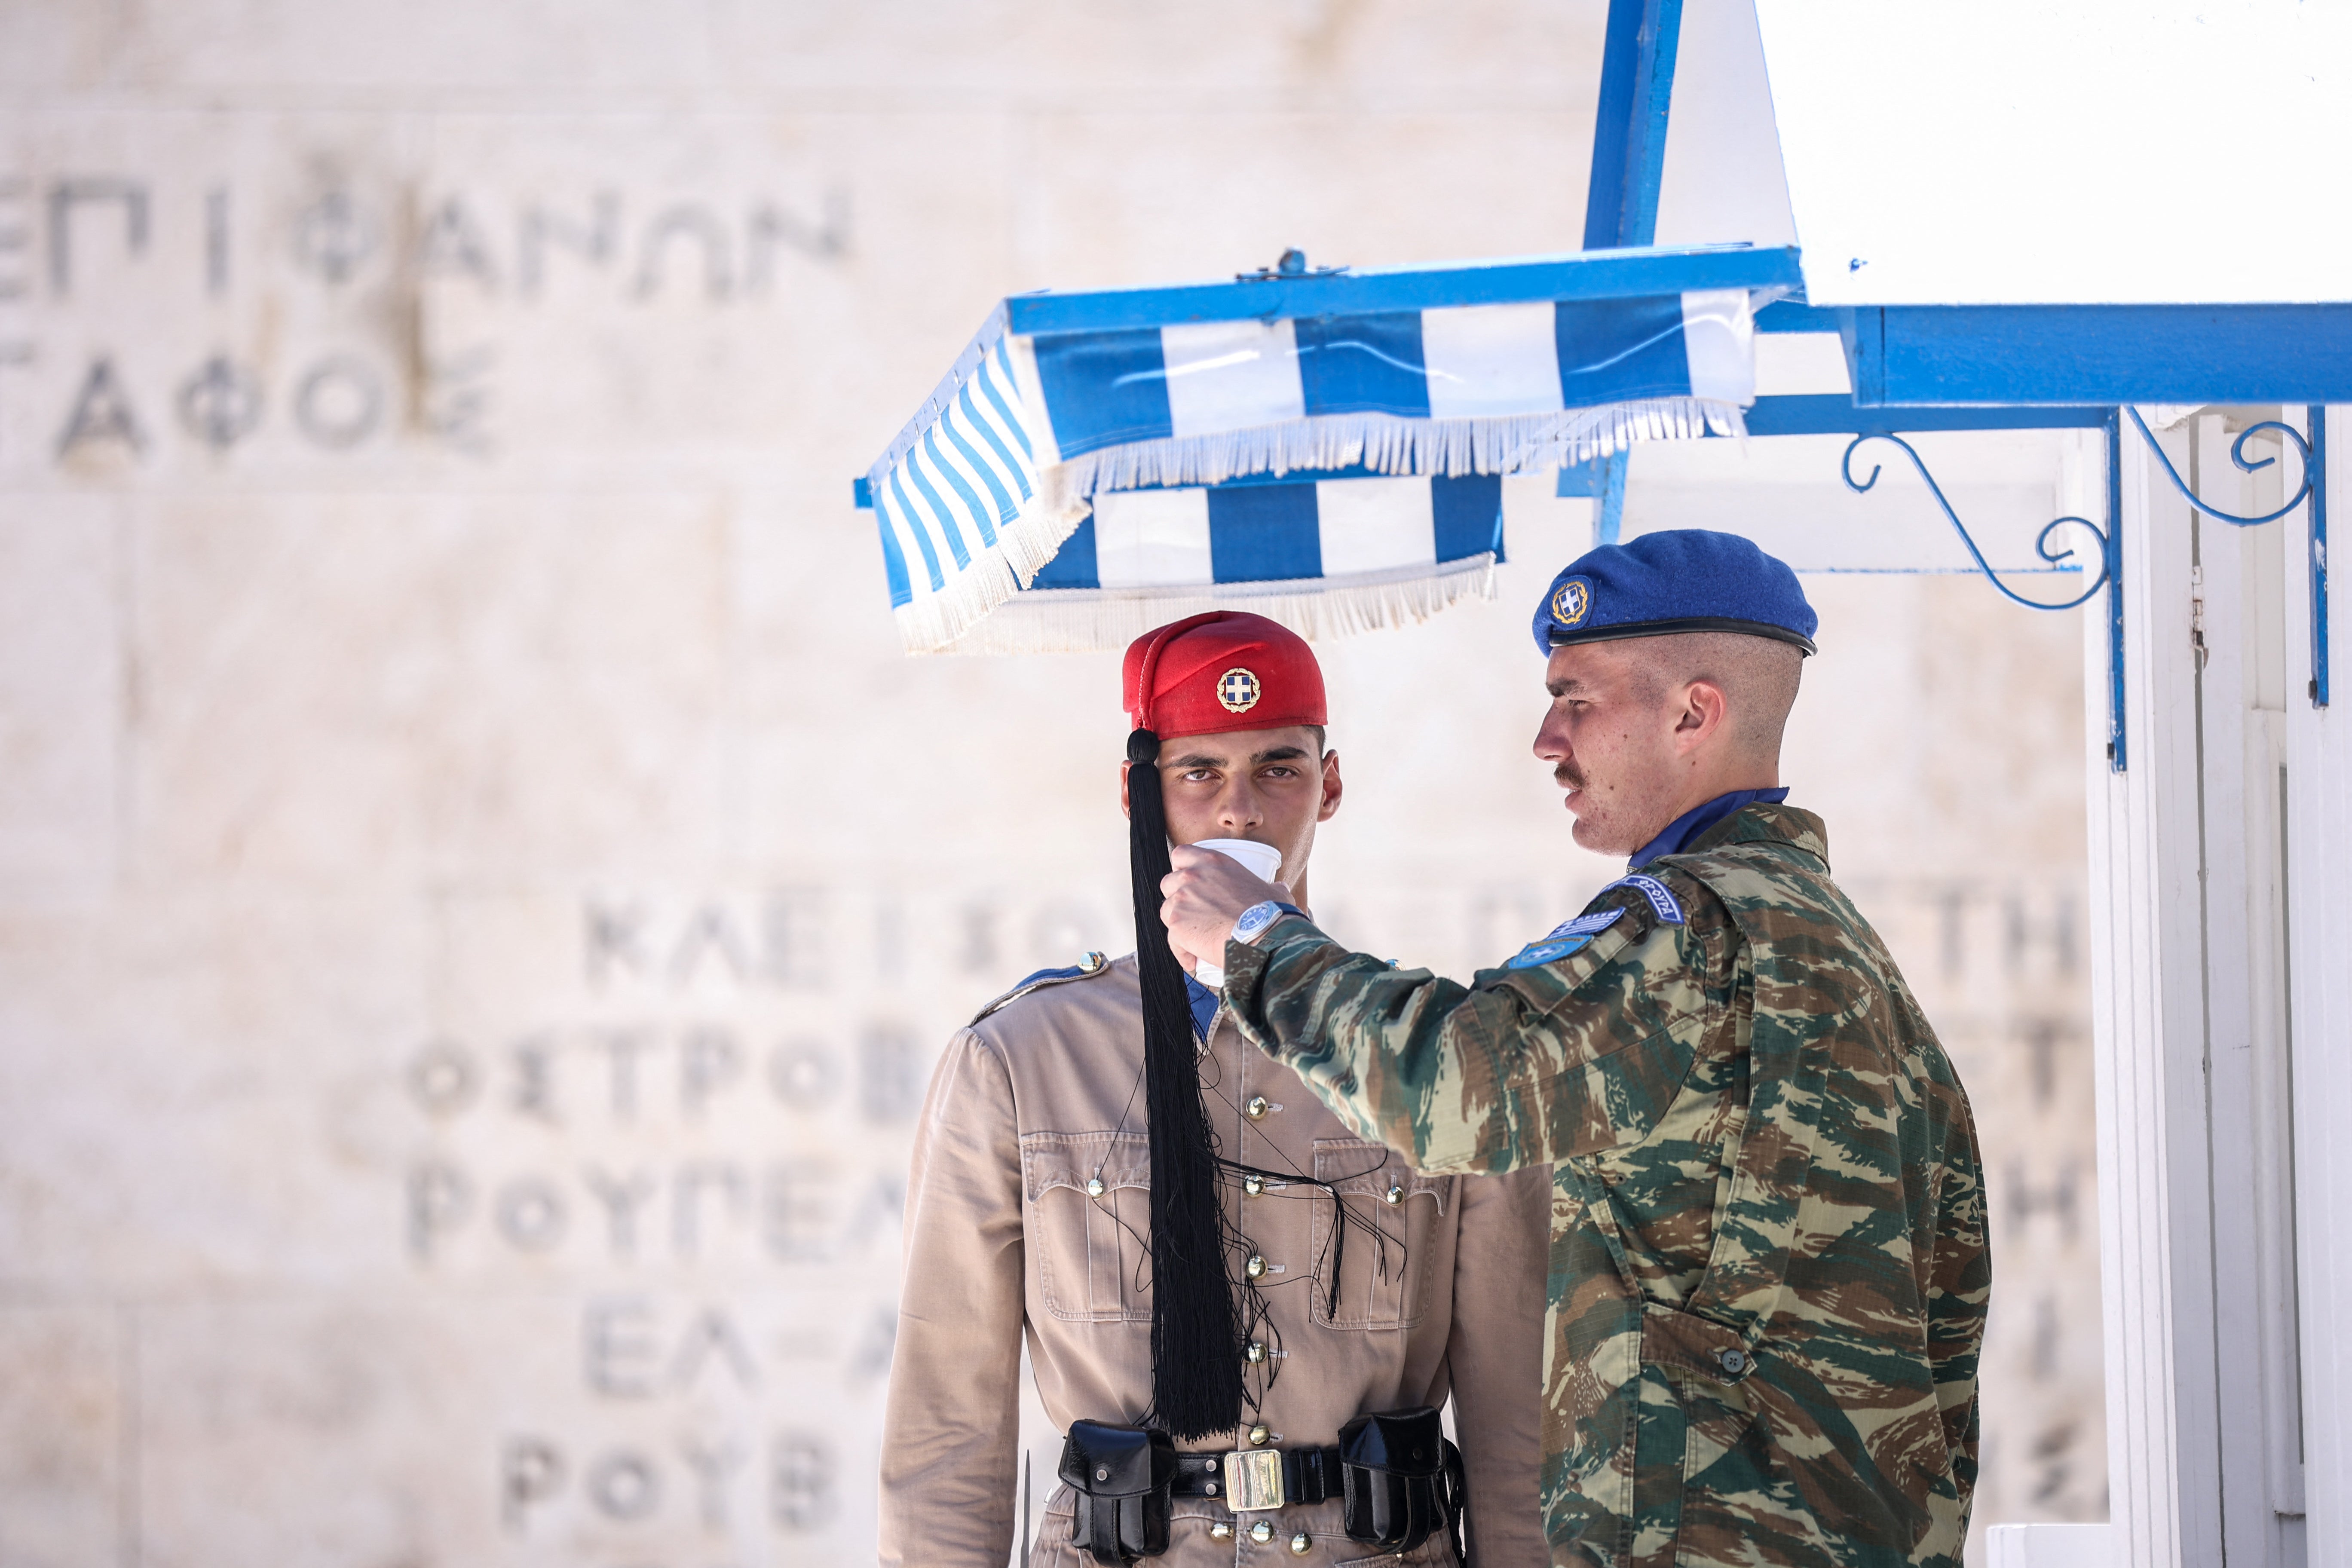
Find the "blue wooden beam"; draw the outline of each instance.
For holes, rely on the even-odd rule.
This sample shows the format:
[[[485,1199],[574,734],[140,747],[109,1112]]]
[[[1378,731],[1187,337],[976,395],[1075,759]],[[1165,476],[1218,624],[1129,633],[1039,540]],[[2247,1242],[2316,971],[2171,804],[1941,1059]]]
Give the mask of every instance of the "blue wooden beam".
[[[1955,405],[2297,404],[2352,402],[2352,303],[2231,305],[1891,306],[1852,309],[1843,331],[1855,402],[1862,405]]]
[[[1849,331],[1852,310],[1834,307],[1812,307],[1797,300],[1782,300],[1766,306],[1756,313],[1755,327],[1759,333],[1840,333]]]
[[[1669,295],[1690,289],[1802,288],[1797,249],[1731,245],[1665,249],[1646,247],[1444,266],[1355,270],[1173,286],[1016,295],[1004,300],[1008,330],[1019,333],[1116,330],[1198,321],[1292,318],[1513,302]]]
[[[1820,435],[1869,436],[1930,432],[2010,429],[2104,428],[2114,415],[2111,407],[2094,405],[2050,405],[2021,407],[1889,407],[1862,405],[1844,395],[1759,396],[1746,413],[1745,426],[1751,437]]]
[[[1654,244],[1683,0],[1611,0],[1588,193],[1583,247],[1590,250]]]

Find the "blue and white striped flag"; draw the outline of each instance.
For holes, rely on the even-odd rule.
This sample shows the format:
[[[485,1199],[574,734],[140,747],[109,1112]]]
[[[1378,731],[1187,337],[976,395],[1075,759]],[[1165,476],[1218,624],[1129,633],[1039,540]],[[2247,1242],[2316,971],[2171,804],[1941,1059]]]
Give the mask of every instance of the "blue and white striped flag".
[[[1113,647],[1187,603],[1280,602],[1266,613],[1333,630],[1425,616],[1492,571],[1492,550],[1449,557],[1436,519],[1453,506],[1430,481],[1549,471],[1643,440],[1736,433],[1754,391],[1751,291],[1736,287],[1608,299],[1541,300],[1339,314],[1267,316],[1075,331],[1016,332],[1001,306],[928,403],[868,472],[862,492],[876,512],[893,608],[910,650],[1011,646]],[[1226,480],[1300,471],[1336,476],[1293,487],[1293,507],[1313,502],[1315,524],[1267,531],[1265,560],[1217,519],[1255,506]],[[1048,565],[1042,593],[1127,595],[1132,608],[1027,612],[1029,631],[967,639],[989,612],[1022,595]],[[1094,513],[1092,567],[1072,534]],[[1186,542],[1123,548],[1164,528]],[[1381,476],[1416,477],[1388,500]],[[1313,536],[1312,560],[1286,542]],[[1314,600],[1341,596],[1318,616]]]
[[[1251,477],[1212,487],[1157,487],[1097,492],[1091,510],[1032,581],[959,640],[958,651],[1002,653],[1118,648],[1157,625],[1214,607],[1245,608],[1272,616],[1312,638],[1418,620],[1464,598],[1491,596],[1494,567],[1504,554],[1502,479],[1489,475],[1391,477],[1356,472]]]

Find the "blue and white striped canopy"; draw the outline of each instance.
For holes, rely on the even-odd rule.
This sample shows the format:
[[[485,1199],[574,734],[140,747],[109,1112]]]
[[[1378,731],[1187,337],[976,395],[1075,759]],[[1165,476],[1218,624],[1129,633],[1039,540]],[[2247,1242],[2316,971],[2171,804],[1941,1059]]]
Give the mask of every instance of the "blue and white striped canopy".
[[[1709,286],[1591,293],[1584,269],[1604,258],[1419,272],[1255,279],[1198,289],[1013,298],[998,308],[919,415],[873,466],[859,490],[876,514],[891,602],[910,650],[1115,647],[1144,628],[1201,606],[1245,603],[1315,634],[1417,618],[1488,585],[1500,546],[1499,477],[1571,466],[1638,440],[1736,433],[1753,392],[1752,310],[1782,290],[1774,278],[1723,264],[1781,252],[1616,253],[1653,264],[1633,284],[1684,280]]]

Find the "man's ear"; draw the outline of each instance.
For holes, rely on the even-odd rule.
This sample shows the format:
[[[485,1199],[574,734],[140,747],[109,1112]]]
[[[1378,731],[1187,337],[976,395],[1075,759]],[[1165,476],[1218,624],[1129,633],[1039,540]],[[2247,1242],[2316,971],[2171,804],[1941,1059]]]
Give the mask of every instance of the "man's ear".
[[[1329,820],[1339,808],[1345,789],[1340,773],[1339,756],[1336,751],[1326,751],[1321,764],[1321,799],[1317,819],[1318,823]]]
[[[1131,816],[1131,808],[1128,775],[1132,763],[1123,761],[1120,764],[1119,789],[1119,802],[1123,816]]]
[[[1723,689],[1710,680],[1696,680],[1685,686],[1681,710],[1675,723],[1675,742],[1683,751],[1709,741],[1727,728],[1728,701]]]

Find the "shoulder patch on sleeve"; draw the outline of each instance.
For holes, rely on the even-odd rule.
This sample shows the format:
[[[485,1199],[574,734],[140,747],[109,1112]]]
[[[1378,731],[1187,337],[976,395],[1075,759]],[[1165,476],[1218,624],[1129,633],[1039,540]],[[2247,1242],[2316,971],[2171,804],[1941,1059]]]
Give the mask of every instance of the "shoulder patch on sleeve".
[[[1687,923],[1685,911],[1671,890],[1659,879],[1635,872],[1611,883],[1600,890],[1602,894],[1618,888],[1630,888],[1641,893],[1648,901],[1659,921],[1664,923],[1678,925]]]
[[[1575,934],[1570,936],[1550,938],[1529,945],[1505,962],[1505,967],[1522,970],[1538,967],[1571,955],[1590,944],[1593,938],[1589,934]]]
[[[1542,941],[1549,942],[1570,936],[1592,936],[1605,931],[1626,912],[1622,908],[1614,908],[1580,915],[1555,927]]]
[[[1506,961],[1504,967],[1521,970],[1538,967],[1574,954],[1615,923],[1628,911],[1617,908],[1581,914],[1563,922]]]
[[[982,1007],[970,1022],[975,1026],[1013,1001],[1033,991],[1081,979],[1090,978],[1107,973],[1109,967],[1102,953],[1090,951],[1079,965],[1041,970],[1025,977],[1014,986]]]

